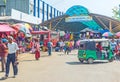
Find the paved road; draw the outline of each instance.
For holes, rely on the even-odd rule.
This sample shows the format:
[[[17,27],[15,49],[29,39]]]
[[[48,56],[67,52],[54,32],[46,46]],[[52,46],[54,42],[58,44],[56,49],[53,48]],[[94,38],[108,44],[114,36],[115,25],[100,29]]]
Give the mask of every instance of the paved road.
[[[19,56],[20,61],[19,68],[19,74],[16,78],[12,78],[13,74],[11,70],[10,73],[8,80],[0,80],[2,82],[120,82],[120,61],[115,61],[111,63],[107,63],[106,61],[102,62],[101,61],[97,61],[93,64],[89,65],[85,63],[86,64],[83,64],[79,63],[78,58],[77,60],[77,55],[74,55],[78,52],[74,51],[69,55],[64,55],[63,53],[59,53],[55,52],[52,56],[47,56],[47,53],[43,52],[41,53],[42,55],[41,59],[37,61],[34,59],[34,55],[32,54],[23,54]],[[4,73],[0,73],[1,78],[3,75],[4,77]]]

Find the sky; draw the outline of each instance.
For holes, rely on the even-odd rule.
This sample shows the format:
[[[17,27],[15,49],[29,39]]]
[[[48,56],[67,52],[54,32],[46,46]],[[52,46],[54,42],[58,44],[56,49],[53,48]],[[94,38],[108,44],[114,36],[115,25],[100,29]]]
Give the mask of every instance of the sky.
[[[90,13],[94,13],[103,15],[111,17],[113,16],[112,9],[115,7],[119,7],[120,1],[120,0],[42,0],[45,2],[49,4],[60,11],[65,12],[71,7],[75,5],[80,5],[86,7],[89,11]]]

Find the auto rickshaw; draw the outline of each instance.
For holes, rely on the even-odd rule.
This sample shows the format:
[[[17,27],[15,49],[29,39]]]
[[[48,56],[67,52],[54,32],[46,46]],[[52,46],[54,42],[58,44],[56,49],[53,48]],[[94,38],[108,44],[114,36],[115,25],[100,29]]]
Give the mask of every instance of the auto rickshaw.
[[[95,61],[93,60],[109,60],[107,61],[112,62],[114,59],[114,55],[110,47],[110,43],[108,39],[90,39],[92,40],[88,39],[90,40],[81,40],[80,42],[80,46],[78,52],[78,58],[81,63],[83,63],[83,61],[87,61],[90,65],[91,64]],[[100,50],[95,46],[99,43],[100,44],[101,44],[102,49]]]

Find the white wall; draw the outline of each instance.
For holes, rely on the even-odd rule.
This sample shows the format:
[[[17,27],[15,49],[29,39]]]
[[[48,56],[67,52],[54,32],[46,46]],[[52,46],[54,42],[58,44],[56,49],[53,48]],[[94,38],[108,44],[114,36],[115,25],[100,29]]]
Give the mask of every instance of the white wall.
[[[40,24],[41,23],[41,19],[30,15],[24,13],[16,10],[14,9],[12,9],[11,15],[11,19],[13,19],[21,21],[30,23],[35,24]]]

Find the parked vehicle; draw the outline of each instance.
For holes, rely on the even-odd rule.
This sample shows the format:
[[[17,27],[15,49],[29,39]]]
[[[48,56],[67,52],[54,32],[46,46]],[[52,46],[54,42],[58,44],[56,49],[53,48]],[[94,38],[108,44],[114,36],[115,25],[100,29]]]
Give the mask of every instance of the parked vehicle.
[[[78,51],[78,58],[81,63],[84,61],[86,61],[90,64],[91,64],[95,61],[93,60],[109,60],[107,61],[112,62],[114,59],[114,55],[110,47],[110,43],[108,39],[90,39],[88,40],[81,40],[80,43],[80,47]]]

